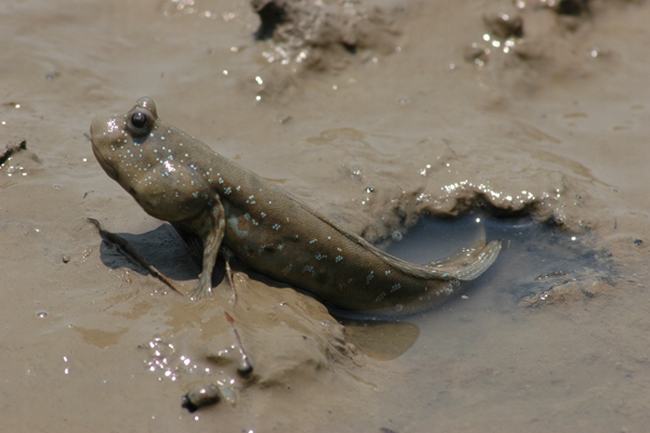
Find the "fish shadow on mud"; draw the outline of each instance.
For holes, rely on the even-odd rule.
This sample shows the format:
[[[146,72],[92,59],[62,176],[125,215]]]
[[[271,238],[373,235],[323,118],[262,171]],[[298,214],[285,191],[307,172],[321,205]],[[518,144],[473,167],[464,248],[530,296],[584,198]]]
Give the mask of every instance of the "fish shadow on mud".
[[[148,264],[152,265],[165,276],[176,281],[196,281],[201,270],[200,257],[193,257],[191,250],[185,243],[170,224],[162,224],[155,229],[141,234],[123,233],[113,233],[123,239],[145,259]],[[148,275],[149,271],[133,261],[115,245],[103,239],[100,246],[100,258],[103,264],[112,269],[126,268],[141,275]],[[285,284],[273,280],[246,267],[233,258],[230,263],[234,271],[243,271],[251,277],[271,287],[283,288],[290,287]],[[225,261],[220,253],[212,277],[212,286],[215,287],[221,283],[225,277]]]
[[[163,224],[153,230],[141,234],[123,233],[114,233],[126,241],[150,264],[154,266],[167,277],[179,281],[186,281],[196,279],[201,269],[192,259],[184,243],[169,224]],[[108,267],[112,269],[126,268],[142,275],[149,275],[148,271],[130,259],[114,245],[103,240],[100,247],[100,259]],[[218,283],[223,277],[223,262],[221,262],[212,278]]]

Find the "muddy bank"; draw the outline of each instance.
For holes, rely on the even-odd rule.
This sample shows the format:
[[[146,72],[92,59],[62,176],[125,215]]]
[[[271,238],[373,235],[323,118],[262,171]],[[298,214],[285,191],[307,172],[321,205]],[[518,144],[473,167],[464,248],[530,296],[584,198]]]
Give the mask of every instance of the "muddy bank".
[[[642,431],[647,423],[648,352],[644,335],[649,327],[646,298],[650,200],[647,193],[647,72],[645,39],[650,11],[644,2],[589,2],[585,13],[565,14],[546,5],[518,9],[510,2],[400,2],[396,13],[389,12],[388,46],[349,53],[339,41],[324,50],[334,66],[297,73],[263,57],[282,41],[255,41],[260,19],[247,2],[198,0],[101,3],[66,0],[59,2],[9,2],[0,7],[7,62],[0,72],[5,88],[0,107],[0,148],[26,140],[28,150],[14,155],[25,170],[9,178],[6,163],[0,170],[0,231],[4,320],[0,403],[6,415],[0,424],[10,431],[203,431],[216,425],[225,430],[376,431],[507,431]],[[205,367],[224,371],[223,378],[235,377],[233,361],[209,361],[233,340],[218,308],[190,304],[104,246],[86,217],[98,218],[110,230],[127,235],[180,285],[191,287],[197,274],[184,249],[100,171],[84,135],[93,114],[122,109],[144,94],[156,97],[161,116],[209,143],[212,148],[283,187],[340,224],[371,239],[380,239],[414,223],[417,215],[455,216],[477,205],[509,212],[530,212],[536,219],[561,222],[568,234],[592,234],[596,248],[607,249],[619,266],[619,276],[601,293],[572,300],[570,295],[587,289],[557,291],[558,304],[519,308],[498,276],[509,273],[506,267],[448,306],[404,324],[342,327],[313,300],[236,268],[242,288],[242,310],[233,314],[260,376],[248,385],[237,382],[237,400],[191,414],[181,407],[180,396],[204,380]],[[494,49],[482,66],[466,59],[466,48],[486,33],[532,46],[528,58]],[[522,34],[503,23],[486,24],[485,18],[502,13],[522,16]],[[166,363],[153,350],[162,343],[175,346]],[[220,283],[219,292],[228,295],[228,284]]]

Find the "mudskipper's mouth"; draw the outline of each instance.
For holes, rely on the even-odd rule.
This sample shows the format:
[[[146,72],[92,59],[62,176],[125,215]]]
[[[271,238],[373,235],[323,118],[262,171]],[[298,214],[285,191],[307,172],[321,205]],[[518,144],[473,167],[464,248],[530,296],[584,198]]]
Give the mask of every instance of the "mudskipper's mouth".
[[[117,181],[118,179],[117,171],[109,164],[105,160],[97,149],[97,148],[94,142],[92,144],[92,149],[96,159],[100,165],[107,174],[108,176]]]

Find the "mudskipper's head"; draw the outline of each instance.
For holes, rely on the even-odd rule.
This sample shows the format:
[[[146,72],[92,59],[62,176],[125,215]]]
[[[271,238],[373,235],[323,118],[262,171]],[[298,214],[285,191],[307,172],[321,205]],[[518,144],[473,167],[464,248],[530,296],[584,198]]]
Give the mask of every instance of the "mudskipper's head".
[[[211,195],[208,170],[202,168],[203,155],[210,154],[209,148],[183,132],[159,120],[155,104],[152,99],[144,97],[138,100],[134,107],[125,114],[97,118],[93,120],[90,129],[93,152],[105,172],[131,194],[142,207],[153,217],[170,221],[177,221],[189,218],[203,210]]]
[[[97,117],[91,122],[90,135],[93,151],[99,163],[109,176],[124,186],[130,176],[130,172],[143,169],[148,164],[144,157],[145,143],[154,137],[153,131],[157,128],[158,118],[155,102],[150,98],[144,97],[138,100],[133,108],[125,114],[105,117]]]

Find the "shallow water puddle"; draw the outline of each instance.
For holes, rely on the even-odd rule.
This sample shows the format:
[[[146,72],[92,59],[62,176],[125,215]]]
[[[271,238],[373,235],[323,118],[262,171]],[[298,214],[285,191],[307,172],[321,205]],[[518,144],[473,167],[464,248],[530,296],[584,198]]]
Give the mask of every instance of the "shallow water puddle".
[[[470,297],[474,291],[494,290],[510,294],[513,307],[524,297],[540,293],[556,285],[587,278],[609,280],[614,272],[614,266],[607,251],[598,251],[590,248],[589,234],[578,234],[567,232],[560,227],[538,222],[529,217],[494,217],[484,213],[474,212],[458,218],[443,219],[426,217],[422,219],[404,235],[396,234],[393,239],[384,249],[391,254],[409,261],[423,264],[453,255],[462,249],[470,247],[483,238],[487,240],[501,240],[503,244],[502,251],[493,266],[478,279],[463,286],[463,292]]]
[[[437,319],[443,316],[454,321],[455,317],[480,312],[481,320],[487,320],[485,314],[510,314],[528,306],[539,306],[556,301],[550,290],[574,282],[588,287],[594,282],[609,282],[615,274],[615,268],[608,252],[590,248],[590,235],[570,233],[557,226],[537,222],[529,217],[495,217],[482,212],[473,212],[458,218],[440,218],[424,217],[405,233],[394,232],[391,240],[380,245],[385,251],[408,261],[424,264],[452,256],[482,240],[502,240],[503,247],[499,257],[492,267],[476,280],[462,285],[460,299],[452,301],[442,307],[413,316],[395,318],[396,322],[346,321],[348,338],[368,356],[381,360],[395,359],[408,350],[422,335],[439,333],[440,329],[430,329],[431,326],[441,326]],[[591,296],[591,292],[570,289],[560,296],[575,298]],[[431,334],[425,340],[435,339]]]

